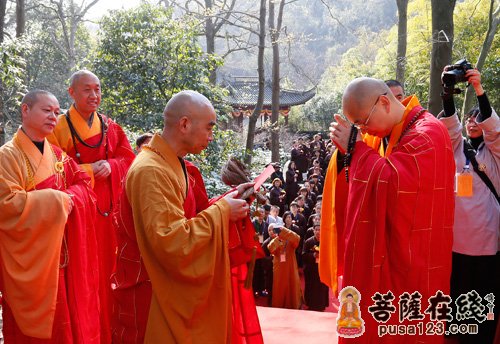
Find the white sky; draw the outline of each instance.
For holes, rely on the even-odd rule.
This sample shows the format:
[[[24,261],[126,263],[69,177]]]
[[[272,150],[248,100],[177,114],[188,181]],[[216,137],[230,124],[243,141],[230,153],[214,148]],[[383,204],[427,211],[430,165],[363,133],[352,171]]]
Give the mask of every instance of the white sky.
[[[87,18],[93,20],[98,19],[108,12],[109,10],[118,9],[125,9],[129,8],[134,7],[140,4],[141,0],[99,0],[99,2],[92,7],[87,14]],[[85,3],[88,4],[91,0],[85,0]]]

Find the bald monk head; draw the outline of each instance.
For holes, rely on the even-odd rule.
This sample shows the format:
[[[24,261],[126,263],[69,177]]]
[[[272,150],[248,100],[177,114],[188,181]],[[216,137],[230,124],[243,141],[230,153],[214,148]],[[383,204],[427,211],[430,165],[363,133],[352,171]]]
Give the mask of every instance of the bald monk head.
[[[402,120],[405,108],[395,97],[386,84],[381,80],[365,77],[355,79],[349,83],[344,92],[342,100],[342,104],[343,112],[350,122],[358,126],[362,132],[381,137],[385,137],[391,133],[393,127]]]
[[[99,78],[93,73],[87,70],[80,70],[72,74],[69,81],[70,83],[68,90],[69,95],[73,99],[75,107],[82,117],[87,120],[89,119],[93,112],[96,112],[101,102],[101,87]]]
[[[58,101],[54,95],[47,91],[35,89],[28,92],[22,99],[21,104],[22,129],[29,138],[33,141],[39,142],[43,141],[45,137],[52,133],[53,130],[57,123],[57,118],[60,110]]]
[[[194,154],[199,154],[202,150],[206,149],[208,145],[213,139],[213,129],[216,123],[216,113],[210,101],[203,95],[194,91],[189,90],[179,92],[172,97],[167,104],[164,111],[164,127],[162,136],[174,150],[178,157],[182,157],[189,153]]]

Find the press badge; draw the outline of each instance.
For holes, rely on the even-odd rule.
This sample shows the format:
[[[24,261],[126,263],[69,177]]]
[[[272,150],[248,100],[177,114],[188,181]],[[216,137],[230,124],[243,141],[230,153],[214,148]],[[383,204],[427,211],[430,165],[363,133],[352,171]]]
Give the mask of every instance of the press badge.
[[[455,186],[456,190],[455,191],[457,196],[462,197],[471,197],[473,194],[473,177],[470,171],[468,161],[461,173],[456,173]]]
[[[286,255],[285,253],[281,253],[280,256],[280,262],[286,262]]]

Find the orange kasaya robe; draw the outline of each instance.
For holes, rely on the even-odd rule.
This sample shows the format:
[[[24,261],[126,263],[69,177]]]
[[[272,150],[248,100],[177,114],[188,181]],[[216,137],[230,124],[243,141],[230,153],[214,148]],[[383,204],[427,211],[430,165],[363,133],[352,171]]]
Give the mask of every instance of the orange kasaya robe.
[[[335,248],[343,246],[345,251],[343,257],[337,257],[336,262],[343,263],[343,286],[352,286],[358,289],[361,295],[360,308],[361,316],[365,322],[365,333],[360,337],[348,341],[354,343],[443,343],[443,337],[438,335],[404,336],[398,335],[379,337],[377,333],[378,324],[367,308],[376,304],[371,298],[377,292],[384,294],[391,290],[395,297],[393,304],[397,310],[400,294],[418,291],[421,295],[421,314],[429,307],[428,299],[439,290],[448,294],[451,269],[451,254],[454,201],[454,174],[455,168],[450,139],[446,130],[430,113],[425,112],[405,131],[409,123],[422,108],[415,97],[409,97],[403,103],[406,107],[403,119],[392,131],[387,150],[381,155],[375,140],[371,137],[356,143],[349,172],[349,186],[344,216],[344,226],[342,234],[336,236],[340,243],[329,244]],[[336,282],[334,252],[323,253],[323,244],[320,256],[320,267],[330,278],[329,283]],[[400,324],[397,311],[385,324],[408,325],[407,319]],[[323,232],[329,232],[332,239],[332,223],[322,222],[321,237],[324,242]],[[321,214],[332,214],[331,207],[325,209],[325,203]],[[425,322],[430,320],[429,314],[425,314]],[[335,204],[330,195],[329,205]],[[340,338],[339,343],[348,342]],[[346,178],[342,175],[337,178]]]
[[[43,155],[24,133],[19,129],[13,139],[0,148],[0,224],[1,290],[3,294],[3,332],[6,343],[100,343],[100,332],[98,298],[98,266],[93,258],[96,254],[97,245],[93,223],[95,211],[95,196],[90,186],[90,179],[73,160],[68,158],[61,150],[45,141]],[[68,216],[69,200],[68,194],[72,195],[74,206]],[[63,166],[63,171],[55,172]]]
[[[275,307],[293,309],[300,309],[302,301],[302,296],[295,251],[299,244],[300,240],[300,236],[287,228],[282,228],[280,234],[269,242],[268,248],[273,257],[273,287],[272,306]]]
[[[242,285],[241,276],[246,274],[243,268],[230,270],[228,247],[229,215],[230,210],[226,201],[219,200],[209,206],[201,175],[195,167],[185,162],[186,172],[179,159],[164,140],[156,134],[150,142],[151,148],[142,151],[133,163],[127,176],[126,193],[132,210],[137,240],[144,264],[150,276],[153,291],[144,343],[156,343],[160,337],[163,343],[263,343],[251,290],[247,292],[251,297],[255,318],[247,320],[242,296],[235,308],[235,292]],[[190,197],[191,185],[195,202],[187,202]],[[243,322],[242,333],[236,332],[234,326],[240,327]]]
[[[100,269],[99,284],[99,291],[102,341],[108,344],[111,340],[111,330],[112,302],[110,277],[115,268],[117,247],[115,222],[116,209],[125,176],[128,169],[135,156],[125,134],[119,125],[104,115],[102,123],[95,112],[91,128],[72,105],[68,113],[59,116],[58,123],[52,135],[47,138],[50,142],[58,146],[77,162],[91,177],[93,188],[97,197],[96,203],[97,211],[95,224],[98,246],[98,252],[97,257]],[[100,160],[107,160],[111,167],[111,175],[105,179],[95,180],[90,164]],[[75,131],[72,135],[66,116],[68,115]],[[94,148],[88,147],[78,140],[79,136],[86,144],[98,147]]]

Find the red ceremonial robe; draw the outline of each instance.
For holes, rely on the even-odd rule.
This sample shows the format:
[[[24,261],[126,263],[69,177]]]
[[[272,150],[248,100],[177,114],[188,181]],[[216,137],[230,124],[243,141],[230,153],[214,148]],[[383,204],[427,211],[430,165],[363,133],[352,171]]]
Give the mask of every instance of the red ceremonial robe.
[[[344,286],[354,286],[361,294],[361,316],[365,323],[365,334],[355,339],[340,339],[338,343],[443,343],[443,335],[425,335],[425,325],[423,335],[386,335],[380,338],[377,332],[379,325],[416,325],[418,321],[429,322],[431,316],[425,312],[429,305],[428,299],[439,291],[448,294],[451,269],[451,252],[454,209],[454,177],[455,169],[452,146],[446,129],[431,113],[425,112],[405,131],[401,129],[406,127],[414,116],[422,109],[415,98],[408,103],[403,122],[394,138],[394,130],[385,158],[362,141],[356,143],[353,154],[349,177],[349,190],[345,221]],[[424,320],[399,322],[399,297],[405,292],[412,294],[417,291],[422,295],[420,313],[426,316]],[[376,304],[371,298],[378,292],[386,295],[390,290],[394,296],[392,303],[396,309],[387,323],[377,323],[367,308]]]
[[[99,287],[101,336],[102,342],[107,343],[111,342],[111,320],[113,303],[111,293],[111,275],[115,268],[117,247],[116,230],[116,208],[122,188],[122,184],[129,167],[135,156],[124,132],[120,126],[102,114],[104,131],[96,112],[91,127],[90,127],[72,105],[68,113],[71,121],[79,137],[88,145],[98,145],[103,134],[102,143],[96,148],[87,147],[79,141],[76,135],[72,135],[65,115],[59,115],[58,123],[52,135],[46,138],[52,143],[60,147],[70,156],[90,175],[97,198],[96,202],[97,212],[95,224],[98,247],[97,257],[99,264]],[[107,160],[111,167],[111,175],[105,179],[95,180],[90,164],[100,160]]]
[[[143,343],[145,334],[152,293],[151,282],[143,263],[138,246],[131,209],[125,191],[120,196],[118,224],[118,253],[116,271],[112,277],[112,286],[115,303],[114,308],[113,343]],[[233,313],[232,344],[258,344],[263,342],[252,290],[242,288],[247,274],[246,264],[231,268],[231,280],[233,295]],[[185,216],[189,219],[210,206],[214,201],[209,202],[202,176],[197,167],[188,161],[184,160],[189,180],[187,196],[184,205]]]
[[[46,141],[43,156],[22,131],[18,131],[13,140],[5,144],[0,150],[0,203],[2,210],[0,217],[0,247],[2,274],[3,333],[6,343],[100,343],[100,332],[98,298],[98,266],[93,258],[97,252],[97,245],[93,223],[95,212],[95,195],[90,186],[90,179],[73,160],[68,158],[58,147],[52,146]],[[48,190],[58,190],[71,195],[74,204],[61,233],[57,232],[60,215],[65,212],[57,209],[57,202]],[[33,180],[30,180],[25,158],[33,168]],[[64,174],[54,172],[57,160],[64,169]],[[62,212],[56,215],[53,211]]]

